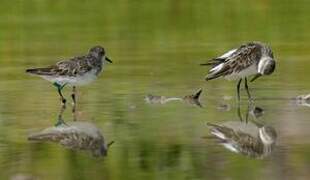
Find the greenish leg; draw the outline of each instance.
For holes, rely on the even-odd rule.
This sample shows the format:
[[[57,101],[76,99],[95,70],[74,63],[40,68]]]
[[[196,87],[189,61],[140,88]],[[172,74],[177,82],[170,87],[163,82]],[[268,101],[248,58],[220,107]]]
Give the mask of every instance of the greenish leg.
[[[58,117],[58,119],[55,125],[56,127],[60,126],[64,124],[65,125],[67,125],[63,119],[62,117]]]
[[[65,105],[66,104],[66,100],[62,94],[62,92],[61,92],[63,88],[64,88],[66,84],[62,85],[59,84],[55,82],[52,84],[56,87],[61,98],[62,105]]]
[[[67,84],[61,85],[55,82],[52,84],[56,87],[61,98],[61,103],[62,105],[60,111],[58,115],[58,119],[56,124],[55,125],[56,127],[62,125],[62,124],[66,124],[63,119],[62,116],[66,108],[66,100],[62,94],[61,90],[62,92],[62,90],[66,85]]]

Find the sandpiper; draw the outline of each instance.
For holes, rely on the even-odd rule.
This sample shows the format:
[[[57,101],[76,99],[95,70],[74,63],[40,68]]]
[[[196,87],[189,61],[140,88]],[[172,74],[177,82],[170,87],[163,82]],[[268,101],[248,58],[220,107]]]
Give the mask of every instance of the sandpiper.
[[[310,94],[306,95],[300,95],[293,99],[296,100],[296,104],[298,105],[310,107]]]
[[[239,48],[230,50],[221,56],[212,59],[208,62],[200,65],[211,65],[212,67],[209,71],[206,77],[207,81],[218,78],[219,77],[223,77],[228,80],[235,80],[239,79],[237,86],[237,90],[238,100],[240,100],[240,85],[243,78],[245,81],[245,88],[247,92],[249,99],[252,99],[248,88],[247,79],[248,76],[255,75],[251,81],[252,82],[259,77],[263,75],[269,75],[273,73],[275,69],[276,63],[274,59],[273,53],[270,47],[260,42],[251,42],[241,45]]]
[[[75,111],[76,97],[75,93],[76,91],[76,86],[85,85],[95,80],[100,73],[103,69],[105,61],[112,62],[106,55],[104,48],[100,46],[91,47],[87,55],[74,57],[70,59],[58,62],[54,65],[48,66],[49,67],[27,69],[26,72],[32,74],[39,76],[53,83],[54,86],[56,86],[62,102],[63,106],[65,106],[66,100],[62,94],[62,89],[67,85],[71,85],[73,88],[72,95],[71,95],[73,102],[73,112]]]
[[[273,127],[264,125],[256,122],[252,120],[252,123],[247,123],[231,121],[228,121],[219,125],[211,123],[206,123],[210,128],[211,134],[216,137],[225,148],[233,152],[237,153],[254,158],[263,158],[269,155],[274,149],[276,143],[277,135],[276,131]]]
[[[74,150],[86,150],[91,152],[94,156],[98,157],[103,156],[107,156],[108,150],[110,146],[115,142],[113,141],[106,144],[103,136],[101,130],[97,126],[92,123],[85,121],[81,122],[75,122],[63,123],[58,126],[49,127],[39,132],[31,134],[27,139],[31,141],[46,142],[53,142],[58,143],[67,148]]]

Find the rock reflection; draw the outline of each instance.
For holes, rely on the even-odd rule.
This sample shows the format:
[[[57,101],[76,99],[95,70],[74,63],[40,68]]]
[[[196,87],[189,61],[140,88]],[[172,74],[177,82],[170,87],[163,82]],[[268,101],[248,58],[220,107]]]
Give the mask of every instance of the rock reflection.
[[[113,141],[107,144],[106,145],[105,140],[99,128],[95,127],[97,126],[92,123],[83,121],[75,121],[66,123],[60,116],[55,126],[49,127],[39,132],[34,133],[28,136],[28,141],[47,142],[52,142],[57,143],[63,146],[72,150],[79,150],[90,151],[93,156],[98,157],[103,156],[107,156],[108,149],[110,145],[114,143]]]
[[[156,96],[158,95],[155,95],[149,94],[145,96],[145,101],[150,104],[165,104],[172,101],[180,101],[184,100],[182,98],[174,97]]]
[[[229,104],[221,103],[217,106],[217,110],[222,111],[220,112],[229,111],[231,110],[231,106]]]
[[[195,105],[201,107],[202,107],[202,103],[201,105],[199,98],[202,92],[202,89],[199,89],[198,91],[193,94],[184,96],[185,97],[170,97],[160,96],[149,94],[145,96],[145,101],[150,104],[165,104],[172,101],[181,101],[191,105]]]
[[[229,121],[225,123],[219,124],[207,123],[210,128],[210,132],[215,138],[219,140],[219,143],[232,152],[237,153],[254,158],[263,158],[269,155],[273,150],[276,142],[277,136],[276,130],[270,126],[263,125],[254,121],[246,123],[245,122]]]

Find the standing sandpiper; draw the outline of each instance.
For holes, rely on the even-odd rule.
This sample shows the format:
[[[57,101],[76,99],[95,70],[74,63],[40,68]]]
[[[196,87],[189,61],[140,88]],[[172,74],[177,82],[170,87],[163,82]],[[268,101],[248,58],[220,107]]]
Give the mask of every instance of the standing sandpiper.
[[[61,92],[65,85],[71,85],[73,88],[72,95],[71,95],[73,102],[73,107],[72,111],[75,112],[76,98],[75,91],[76,93],[76,86],[85,85],[95,80],[100,73],[103,69],[106,60],[111,63],[113,62],[108,58],[106,56],[104,48],[100,46],[95,46],[89,50],[88,55],[74,57],[70,59],[58,62],[54,65],[48,66],[49,67],[39,68],[27,69],[26,72],[39,76],[49,81],[53,82],[53,85],[57,87],[61,100],[63,106],[65,107],[66,100],[63,96]]]
[[[247,92],[249,99],[251,99],[251,95],[250,95],[247,83],[247,77],[251,75],[255,75],[251,81],[251,82],[263,75],[268,75],[272,74],[275,69],[276,63],[271,48],[264,44],[259,42],[252,42],[245,44],[241,45],[239,48],[231,50],[219,57],[212,59],[208,62],[200,65],[211,65],[212,67],[209,71],[206,80],[211,80],[219,77],[223,77],[228,80],[235,80],[239,79],[237,86],[237,92],[239,102],[240,100],[240,85],[243,78],[245,81],[245,88]]]

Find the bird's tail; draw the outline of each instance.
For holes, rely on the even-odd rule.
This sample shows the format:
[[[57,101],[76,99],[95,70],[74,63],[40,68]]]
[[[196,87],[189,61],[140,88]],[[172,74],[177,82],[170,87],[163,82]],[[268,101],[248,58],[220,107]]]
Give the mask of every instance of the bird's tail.
[[[205,77],[206,82],[207,81],[218,78],[220,76],[213,76],[209,74]]]
[[[207,63],[202,63],[199,65],[203,66],[207,66],[214,65],[214,63],[210,62],[205,62]]]
[[[46,68],[36,68],[26,69],[26,73],[28,73],[38,75],[51,75],[52,73],[52,68],[48,67]]]

